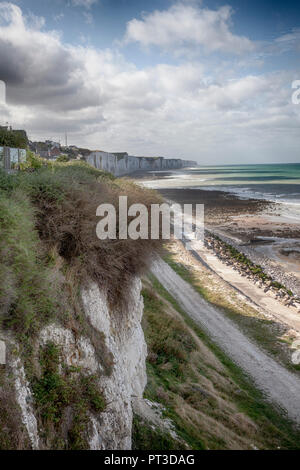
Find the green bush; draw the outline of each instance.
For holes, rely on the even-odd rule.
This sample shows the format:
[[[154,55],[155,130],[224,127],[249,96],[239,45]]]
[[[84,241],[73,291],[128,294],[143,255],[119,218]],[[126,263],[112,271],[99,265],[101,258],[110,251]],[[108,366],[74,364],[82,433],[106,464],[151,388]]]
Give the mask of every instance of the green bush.
[[[22,162],[17,165],[20,170],[25,171],[33,170],[37,170],[47,165],[47,160],[42,158],[38,155],[31,151],[27,150],[26,155],[26,161]]]

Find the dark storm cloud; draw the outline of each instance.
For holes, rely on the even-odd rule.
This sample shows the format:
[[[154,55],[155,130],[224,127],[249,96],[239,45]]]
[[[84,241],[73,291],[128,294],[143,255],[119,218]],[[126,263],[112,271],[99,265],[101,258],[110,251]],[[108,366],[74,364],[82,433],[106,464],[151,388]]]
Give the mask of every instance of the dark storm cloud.
[[[7,84],[7,99],[11,104],[30,105],[42,105],[59,110],[79,109],[100,104],[99,90],[86,83],[84,70],[85,65],[82,57],[77,57],[74,49],[62,45],[58,37],[53,33],[45,33],[37,29],[31,28],[26,25],[19,8],[10,4],[2,4],[0,11],[0,16],[6,20],[6,24],[0,29],[0,79]]]

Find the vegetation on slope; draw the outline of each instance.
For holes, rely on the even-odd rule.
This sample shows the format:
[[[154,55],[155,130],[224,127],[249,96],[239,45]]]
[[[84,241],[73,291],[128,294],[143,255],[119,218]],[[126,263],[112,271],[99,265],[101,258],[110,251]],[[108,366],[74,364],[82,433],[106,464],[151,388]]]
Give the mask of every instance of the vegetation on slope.
[[[11,200],[28,200],[31,208],[35,215],[34,227],[47,253],[54,248],[70,267],[76,269],[79,281],[90,277],[102,285],[107,287],[111,301],[119,300],[131,276],[139,273],[147,264],[148,256],[161,243],[156,240],[99,240],[96,235],[96,225],[99,220],[96,216],[96,209],[102,203],[112,203],[117,209],[119,196],[124,195],[128,196],[128,205],[141,201],[148,207],[159,199],[153,191],[143,189],[128,181],[112,179],[110,174],[97,170],[84,163],[69,163],[63,164],[53,164],[46,167],[39,168],[32,172],[20,172],[16,175],[0,175],[0,189],[1,197]],[[16,213],[16,223],[10,230],[18,230],[20,222]]]
[[[41,327],[53,319],[58,311],[58,279],[47,264],[46,255],[42,248],[35,226],[35,209],[31,204],[27,195],[19,189],[0,192],[0,257],[1,261],[0,268],[0,327],[14,333],[21,347],[22,354],[26,357],[31,354],[32,340]]]
[[[146,266],[150,255],[160,242],[143,240],[101,241],[96,237],[96,226],[99,220],[96,216],[96,208],[102,203],[113,203],[117,208],[119,195],[128,195],[129,204],[142,201],[146,205],[157,201],[155,192],[144,190],[130,182],[116,180],[112,175],[98,170],[82,162],[58,163],[48,163],[29,152],[27,161],[19,172],[14,174],[0,173],[0,328],[16,343],[15,354],[20,354],[25,366],[26,376],[34,393],[34,403],[39,421],[39,427],[45,431],[42,437],[44,448],[86,448],[87,417],[90,411],[100,412],[105,405],[98,385],[98,377],[91,376],[84,371],[67,368],[53,345],[49,345],[38,357],[37,342],[39,331],[48,324],[54,322],[71,330],[75,337],[88,337],[92,343],[103,369],[103,374],[110,375],[112,360],[103,338],[91,325],[83,313],[79,288],[90,279],[107,289],[112,306],[126,301],[126,288],[133,276],[141,273]],[[0,429],[0,448],[26,447],[21,438],[15,442],[11,439],[7,440]],[[9,380],[9,368],[3,374],[5,396],[13,395],[13,385]],[[9,423],[17,437],[19,424],[16,418]],[[0,405],[0,422],[6,421],[5,408]]]
[[[222,352],[185,313],[177,303],[152,275],[145,285],[143,293],[145,306],[143,324],[149,352],[147,361],[148,383],[144,396],[152,401],[161,403],[165,408],[165,416],[171,419],[175,425],[177,434],[191,449],[254,449],[299,448],[299,433],[270,405],[265,402],[262,396],[238,367],[233,364]],[[170,449],[178,449],[178,444],[164,434],[164,440],[158,439],[159,429],[155,429],[146,422],[136,419],[134,425],[134,438],[135,448],[159,450]]]
[[[53,449],[58,448],[65,448],[76,450],[83,450],[88,448],[86,436],[86,430],[89,420],[89,412],[94,412],[98,413],[104,410],[106,405],[98,386],[97,380],[97,376],[89,374],[83,374],[80,368],[69,367],[61,363],[59,348],[55,344],[50,342],[40,352],[40,364],[42,372],[40,377],[36,377],[33,382],[33,393],[47,439],[47,448]],[[70,413],[68,420],[64,420],[66,413]],[[59,370],[60,366],[62,369],[62,374]]]
[[[225,315],[238,324],[241,329],[252,339],[286,367],[294,372],[298,373],[299,369],[299,365],[292,364],[290,358],[291,353],[289,347],[289,343],[293,340],[289,328],[274,320],[268,319],[252,306],[239,296],[235,290],[224,284],[220,278],[211,273],[201,264],[196,261],[193,256],[186,253],[182,256],[182,251],[174,244],[170,244],[168,253],[164,257],[165,261],[171,266],[173,270],[187,282],[192,285],[197,292],[206,300],[222,311]],[[190,256],[188,262],[186,256]]]

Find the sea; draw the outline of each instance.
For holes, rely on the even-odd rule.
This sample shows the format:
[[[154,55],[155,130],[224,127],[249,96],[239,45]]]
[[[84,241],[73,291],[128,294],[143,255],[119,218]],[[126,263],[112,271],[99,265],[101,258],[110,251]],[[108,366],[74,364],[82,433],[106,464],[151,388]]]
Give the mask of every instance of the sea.
[[[300,163],[293,163],[289,164],[260,164],[238,165],[206,166],[201,166],[193,168],[162,172],[154,171],[152,175],[152,180],[143,184],[154,189],[179,188],[189,188],[207,190],[217,190],[230,193],[244,199],[255,198],[280,203],[285,216],[300,221]]]

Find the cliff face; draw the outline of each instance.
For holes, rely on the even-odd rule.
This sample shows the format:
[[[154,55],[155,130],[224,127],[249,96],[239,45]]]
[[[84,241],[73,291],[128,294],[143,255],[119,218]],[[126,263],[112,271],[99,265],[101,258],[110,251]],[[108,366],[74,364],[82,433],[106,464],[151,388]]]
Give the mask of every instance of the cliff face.
[[[141,170],[153,170],[176,169],[181,169],[181,168],[197,166],[196,162],[188,160],[174,159],[166,159],[162,157],[153,158],[149,157],[138,157],[126,155],[122,155],[118,156],[108,152],[94,151],[87,158],[88,163],[98,169],[107,171],[117,176],[119,176]]]
[[[142,396],[147,381],[145,361],[146,361],[147,349],[141,324],[143,312],[143,300],[141,296],[141,283],[139,279],[135,279],[130,290],[128,308],[124,311],[118,311],[111,315],[108,306],[106,296],[101,292],[96,284],[92,284],[89,289],[85,289],[82,294],[84,307],[87,316],[94,328],[104,335],[107,348],[112,356],[113,364],[110,376],[104,376],[101,381],[107,405],[106,409],[97,418],[93,417],[93,431],[90,441],[90,449],[131,449],[132,413],[132,400]]]
[[[146,347],[141,326],[143,307],[139,277],[144,272],[153,252],[160,247],[161,240],[124,240],[121,244],[99,240],[96,235],[97,218],[96,210],[100,203],[114,203],[119,193],[126,191],[130,203],[143,201],[147,206],[160,200],[153,193],[125,181],[112,180],[110,176],[82,162],[56,165],[18,174],[0,174],[0,435],[0,449],[131,449],[132,400],[141,397],[146,383],[145,361]]]
[[[95,342],[88,336],[77,337],[71,329],[55,324],[48,324],[39,334],[35,346],[35,352],[50,343],[58,347],[61,353],[61,360],[60,373],[63,374],[63,366],[83,371],[85,375],[90,374],[97,376],[97,387],[105,401],[105,408],[100,413],[90,411],[84,425],[84,431],[89,448],[94,450],[117,449],[131,449],[132,419],[132,400],[142,396],[147,381],[145,363],[147,350],[141,325],[141,320],[143,312],[143,300],[141,296],[141,281],[136,277],[128,294],[128,307],[111,312],[108,305],[106,293],[100,290],[97,284],[91,282],[88,288],[84,288],[81,293],[84,313],[101,343],[101,351],[95,347]],[[7,351],[6,355],[5,376],[12,377],[11,392],[14,396],[18,418],[24,429],[28,442],[28,447],[34,449],[47,449],[49,446],[45,437],[45,431],[35,406],[35,399],[31,385],[27,380],[23,363],[18,354],[18,349],[15,342],[2,334],[2,338],[5,342]],[[68,428],[68,409],[62,426]],[[109,361],[109,372],[107,372],[107,357]]]

